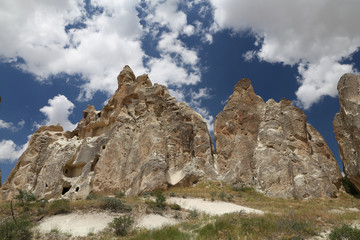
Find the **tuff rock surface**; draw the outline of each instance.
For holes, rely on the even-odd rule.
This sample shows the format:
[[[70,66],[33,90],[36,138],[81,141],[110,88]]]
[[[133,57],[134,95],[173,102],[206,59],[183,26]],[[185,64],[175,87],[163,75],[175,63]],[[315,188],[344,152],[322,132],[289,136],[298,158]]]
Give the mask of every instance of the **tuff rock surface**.
[[[147,75],[135,76],[129,67],[125,66],[118,77],[118,88],[107,104],[99,112],[92,106],[88,106],[83,112],[83,117],[73,132],[65,132],[60,125],[40,127],[30,139],[28,148],[22,155],[6,181],[0,189],[0,199],[12,199],[19,189],[32,192],[39,198],[64,198],[79,199],[84,198],[90,193],[112,194],[121,190],[128,194],[135,194],[156,189],[165,189],[169,186],[178,185],[188,185],[203,178],[223,181],[243,187],[249,186],[270,196],[290,198],[301,198],[335,196],[340,188],[341,174],[333,155],[322,137],[311,125],[307,124],[305,114],[283,98],[278,104],[273,99],[265,102],[255,94],[249,79],[243,79],[235,85],[234,92],[224,109],[215,119],[215,137],[218,155],[214,153],[210,135],[205,122],[201,116],[184,103],[177,102],[175,98],[170,96],[166,87],[151,83]]]
[[[360,76],[352,74],[344,74],[340,79],[337,86],[340,106],[340,111],[336,115],[333,122],[334,130],[338,144],[341,159],[343,163],[345,175],[356,188],[359,193],[360,191]]]
[[[214,132],[217,152],[218,170],[224,181],[243,187],[249,186],[267,195],[288,198],[304,198],[315,197],[336,196],[341,185],[341,172],[331,151],[322,137],[311,125],[306,123],[306,116],[301,110],[293,106],[290,101],[283,99],[278,103],[271,99],[266,102],[255,93],[249,79],[242,79],[234,86],[234,92],[228,101],[222,112],[219,113],[215,120]]]
[[[93,106],[88,106],[83,113],[83,117],[74,132],[64,132],[61,126],[44,126],[38,129],[31,138],[28,148],[22,155],[2,187],[3,199],[11,199],[17,192],[17,188],[33,192],[37,197],[46,199],[63,197],[75,199],[84,198],[91,192],[109,194],[119,191],[123,191],[127,194],[135,194],[156,189],[165,189],[169,185],[190,184],[206,176],[215,179],[216,175],[214,168],[213,149],[210,135],[205,122],[201,116],[184,103],[179,103],[174,97],[170,96],[166,87],[151,83],[147,75],[142,75],[136,78],[130,67],[125,66],[118,77],[118,89],[101,111],[96,111]]]

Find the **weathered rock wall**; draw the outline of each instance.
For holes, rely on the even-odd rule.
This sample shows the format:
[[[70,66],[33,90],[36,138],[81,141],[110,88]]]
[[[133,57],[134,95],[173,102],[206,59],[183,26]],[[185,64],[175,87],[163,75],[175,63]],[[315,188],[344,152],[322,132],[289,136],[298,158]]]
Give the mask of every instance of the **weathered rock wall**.
[[[345,175],[354,185],[360,194],[360,76],[352,74],[344,74],[339,81],[337,87],[339,95],[340,111],[337,113],[333,122],[334,130],[338,143],[340,155],[343,163]]]
[[[118,89],[101,111],[96,111],[94,107],[90,106],[83,112],[83,117],[74,132],[64,132],[60,126],[41,127],[32,137],[28,148],[21,157],[2,188],[4,199],[11,199],[16,193],[16,188],[32,191],[38,198],[56,198],[60,197],[77,198],[85,198],[90,192],[105,193],[111,193],[122,190],[128,194],[135,194],[160,188],[165,189],[168,185],[189,184],[206,176],[216,178],[216,174],[214,170],[213,149],[210,135],[205,122],[201,116],[184,103],[178,103],[174,97],[170,96],[166,87],[151,83],[146,74],[136,78],[131,69],[127,65],[118,77]]]
[[[27,149],[22,155],[6,181],[0,190],[0,199],[12,199],[19,189],[32,192],[39,198],[64,198],[79,199],[84,198],[91,192],[107,194],[123,191],[127,194],[135,194],[156,189],[165,189],[169,186],[178,185],[188,185],[203,178],[222,180],[240,187],[249,186],[270,196],[299,198],[335,196],[340,186],[341,174],[333,155],[321,135],[310,125],[306,123],[306,117],[303,112],[284,99],[277,103],[273,100],[265,102],[255,94],[249,79],[243,79],[235,85],[234,92],[224,109],[215,119],[215,137],[218,154],[214,154],[211,138],[205,122],[201,116],[184,103],[177,102],[175,98],[170,96],[166,87],[156,84],[152,84],[147,75],[136,77],[129,67],[125,66],[118,77],[118,88],[107,104],[99,112],[92,106],[88,106],[83,112],[83,117],[73,132],[64,132],[61,126],[43,126],[36,131],[31,138]]]
[[[219,169],[219,173],[223,176],[223,180],[241,187],[250,186],[270,196],[278,196],[288,198],[304,198],[313,197],[336,196],[341,184],[341,175],[340,170],[331,151],[322,137],[312,126],[306,123],[306,116],[301,110],[291,105],[290,101],[283,99],[278,103],[271,99],[265,103],[262,98],[256,95],[249,79],[243,79],[235,85],[234,91],[223,111],[215,118],[215,140],[217,148]]]

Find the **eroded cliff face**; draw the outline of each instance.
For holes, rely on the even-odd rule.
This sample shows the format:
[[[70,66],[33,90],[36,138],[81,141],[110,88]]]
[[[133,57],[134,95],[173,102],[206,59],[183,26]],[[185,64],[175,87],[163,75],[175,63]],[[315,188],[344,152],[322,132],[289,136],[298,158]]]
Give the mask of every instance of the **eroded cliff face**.
[[[22,189],[33,192],[39,198],[55,198],[62,197],[75,199],[85,197],[91,192],[108,194],[118,191],[123,191],[127,194],[135,194],[160,188],[165,189],[170,185],[193,183],[206,176],[215,179],[217,175],[214,169],[213,149],[210,135],[205,122],[201,116],[184,103],[178,103],[174,97],[170,96],[166,87],[157,84],[153,85],[146,74],[136,78],[130,67],[125,66],[118,77],[118,89],[101,111],[96,111],[93,106],[88,106],[83,113],[83,117],[74,132],[64,132],[60,126],[41,127],[32,137],[28,148],[21,157],[2,188],[3,199],[10,199],[17,193],[16,188]]]
[[[78,199],[85,198],[90,192],[108,194],[123,191],[127,194],[135,194],[156,189],[165,189],[169,186],[178,185],[188,185],[204,178],[219,180],[242,187],[249,186],[270,196],[290,198],[301,198],[335,196],[340,186],[341,174],[333,155],[322,137],[311,125],[307,124],[305,114],[283,98],[278,104],[273,99],[265,102],[255,94],[249,79],[243,79],[235,85],[234,92],[224,109],[215,119],[215,137],[218,154],[214,154],[210,135],[205,122],[201,116],[184,103],[177,102],[175,98],[170,96],[166,87],[151,83],[147,75],[136,77],[129,67],[125,66],[118,77],[118,88],[103,109],[98,111],[92,106],[88,106],[83,112],[83,117],[74,131],[65,133],[61,126],[43,126],[36,131],[31,138],[27,149],[22,155],[0,191],[0,198],[7,200],[13,198],[17,193],[17,189],[33,192],[38,198],[65,198]]]
[[[337,87],[339,95],[340,111],[337,113],[333,122],[334,130],[338,144],[341,158],[343,163],[345,175],[354,185],[360,194],[360,114],[360,76],[352,74],[344,74],[339,81]]]
[[[226,182],[242,187],[246,186],[253,187],[257,190],[271,196],[299,199],[313,197],[336,196],[341,185],[341,172],[331,151],[322,137],[312,126],[306,123],[306,116],[301,110],[291,105],[290,101],[283,99],[278,103],[271,99],[265,103],[262,98],[256,95],[249,79],[243,79],[235,85],[234,92],[222,112],[216,117],[214,129],[218,156],[219,173]]]

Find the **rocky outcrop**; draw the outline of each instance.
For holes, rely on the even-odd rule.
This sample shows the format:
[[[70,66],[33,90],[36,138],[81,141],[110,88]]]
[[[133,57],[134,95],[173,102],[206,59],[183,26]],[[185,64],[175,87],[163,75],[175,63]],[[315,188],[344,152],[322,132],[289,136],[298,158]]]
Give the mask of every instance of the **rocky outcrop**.
[[[360,76],[352,74],[345,74],[340,79],[337,86],[340,106],[340,111],[337,113],[333,122],[334,130],[339,148],[340,156],[342,160],[344,168],[344,172],[346,176],[355,187],[360,194],[360,115]]]
[[[214,153],[210,135],[205,122],[201,116],[184,103],[177,102],[175,98],[170,96],[166,87],[151,83],[147,75],[135,76],[129,67],[125,66],[118,77],[118,88],[102,110],[98,111],[92,106],[88,106],[83,112],[83,117],[73,132],[64,132],[60,125],[40,127],[30,139],[28,148],[22,155],[6,181],[0,190],[0,199],[12,199],[19,189],[32,192],[39,198],[65,198],[78,199],[85,198],[90,192],[106,194],[122,191],[128,194],[135,194],[156,189],[165,189],[169,186],[180,185],[188,185],[204,178],[223,181],[243,187],[249,186],[270,196],[300,198],[335,196],[340,186],[341,174],[333,155],[322,137],[311,125],[307,124],[305,114],[283,98],[278,104],[273,99],[265,102],[255,94],[250,80],[244,79],[237,83],[233,93],[223,111],[215,119],[215,137],[218,155]]]
[[[201,116],[184,103],[178,103],[174,97],[170,96],[166,87],[151,83],[147,75],[136,77],[127,65],[118,76],[118,89],[101,111],[97,111],[93,106],[88,106],[83,113],[83,117],[74,132],[64,132],[61,126],[42,127],[35,132],[30,141],[27,149],[22,155],[2,188],[4,199],[11,199],[16,193],[16,188],[30,191],[40,198],[55,198],[62,197],[75,199],[85,197],[91,192],[108,194],[123,190],[127,194],[135,194],[156,189],[166,189],[169,185],[188,184],[193,183],[206,176],[216,178],[214,167],[213,150],[210,136],[205,122]]]
[[[331,151],[322,137],[311,125],[306,123],[306,116],[301,110],[291,105],[290,101],[283,99],[278,103],[271,99],[265,103],[262,98],[256,95],[249,79],[243,79],[234,86],[234,91],[223,111],[215,118],[215,139],[218,156],[219,173],[223,176],[224,181],[243,187],[249,186],[270,196],[278,196],[288,198],[308,198],[313,197],[336,196],[341,185],[341,172]]]

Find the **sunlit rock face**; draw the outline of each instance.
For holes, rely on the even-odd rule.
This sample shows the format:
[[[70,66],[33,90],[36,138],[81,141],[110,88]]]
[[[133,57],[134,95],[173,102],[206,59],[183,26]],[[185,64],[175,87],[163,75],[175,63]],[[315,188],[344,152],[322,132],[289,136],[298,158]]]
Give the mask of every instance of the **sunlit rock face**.
[[[174,97],[170,96],[166,87],[151,83],[147,75],[136,77],[129,66],[125,66],[118,77],[118,89],[101,111],[97,111],[93,106],[88,106],[83,113],[83,117],[74,132],[64,132],[61,126],[44,126],[37,130],[31,138],[28,148],[22,155],[2,188],[3,199],[11,199],[17,192],[17,188],[33,192],[38,198],[57,198],[61,197],[75,199],[85,198],[90,192],[109,194],[119,191],[123,191],[127,194],[135,194],[156,189],[165,189],[169,186],[181,184],[188,185],[205,177],[215,179],[217,175],[214,169],[213,149],[210,135],[205,122],[201,116],[184,103],[179,103]]]
[[[179,103],[174,97],[170,96],[166,87],[151,83],[147,75],[135,76],[130,67],[125,66],[118,76],[118,88],[103,109],[98,111],[92,106],[88,106],[83,112],[83,117],[73,132],[64,132],[60,125],[40,127],[31,138],[27,149],[19,159],[15,167],[0,190],[0,198],[7,200],[12,199],[19,189],[34,193],[39,198],[60,198],[81,199],[87,197],[89,193],[112,194],[121,191],[131,195],[176,185],[189,185],[203,179],[220,180],[241,187],[249,186],[270,196],[289,198],[333,197],[337,195],[340,184],[341,174],[333,155],[321,135],[310,125],[306,123],[306,115],[284,98],[278,103],[273,100],[265,102],[255,94],[249,79],[243,79],[235,85],[234,92],[224,109],[215,119],[215,135],[217,154],[214,153],[210,135],[204,119],[184,103]]]
[[[336,196],[341,184],[341,172],[331,151],[322,137],[311,125],[306,123],[306,116],[301,110],[293,106],[290,101],[283,99],[278,103],[271,99],[266,102],[255,93],[249,79],[243,79],[235,85],[233,94],[229,99],[223,111],[219,113],[215,120],[215,139],[218,155],[217,160],[220,174],[226,182],[242,187],[251,187],[270,196],[299,199],[317,197]]]
[[[337,86],[340,106],[340,111],[336,114],[333,125],[339,148],[340,155],[344,166],[344,172],[346,176],[356,188],[360,194],[360,76],[352,74],[344,74],[339,81]]]

